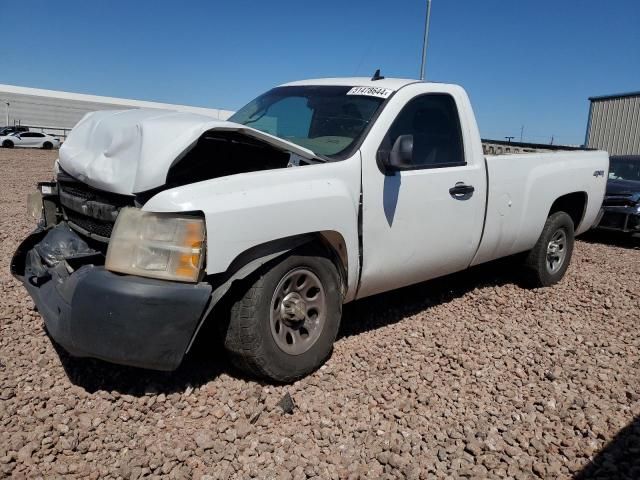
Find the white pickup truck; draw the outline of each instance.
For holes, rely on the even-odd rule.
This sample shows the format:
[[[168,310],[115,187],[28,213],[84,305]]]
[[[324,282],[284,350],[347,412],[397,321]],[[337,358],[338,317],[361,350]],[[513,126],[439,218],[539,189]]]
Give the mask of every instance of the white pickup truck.
[[[563,278],[571,258],[575,235],[591,228],[600,212],[609,160],[606,152],[586,151],[485,157],[469,98],[460,86],[376,77],[304,80],[279,86],[258,97],[225,122],[194,114],[154,110],[105,111],[88,114],[73,130],[60,151],[53,182],[42,183],[29,202],[33,213],[41,218],[38,228],[20,245],[12,261],[12,272],[23,282],[41,312],[50,335],[72,355],[161,370],[176,369],[205,322],[216,322],[233,363],[252,374],[282,382],[292,381],[313,371],[329,357],[339,327],[343,303],[459,271],[490,260],[523,252],[523,270],[533,286],[549,286]]]

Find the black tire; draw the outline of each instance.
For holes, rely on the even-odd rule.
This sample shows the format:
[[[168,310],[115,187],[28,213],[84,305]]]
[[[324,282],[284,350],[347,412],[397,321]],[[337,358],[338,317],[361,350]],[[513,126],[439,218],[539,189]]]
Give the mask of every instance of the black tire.
[[[14,147],[14,143],[13,142],[9,140],[5,140],[2,144],[3,147],[6,148],[12,148]]]
[[[548,217],[542,232],[534,248],[528,252],[525,260],[526,272],[526,283],[533,288],[550,286],[558,282],[563,278],[571,260],[574,244],[574,224],[570,216],[564,212],[556,212]],[[563,252],[562,260],[554,264],[550,263],[556,260],[561,252]],[[565,240],[563,249],[559,249],[559,241],[563,237]]]
[[[342,311],[341,279],[333,263],[321,250],[307,247],[293,252],[282,259],[266,266],[241,285],[240,290],[232,301],[229,314],[229,322],[224,337],[224,345],[234,366],[249,374],[280,383],[292,382],[314,371],[322,365],[330,355],[339,328]],[[273,330],[272,306],[277,302],[275,292],[280,290],[287,276],[299,271],[309,271],[322,283],[325,311],[323,315],[322,327],[315,331],[316,338],[306,351],[295,355],[285,352],[276,342]],[[302,325],[311,322],[306,312]],[[274,312],[279,312],[279,308],[274,308]]]
[[[45,142],[42,147],[43,149],[47,150],[51,150],[53,148],[53,144],[50,142]]]

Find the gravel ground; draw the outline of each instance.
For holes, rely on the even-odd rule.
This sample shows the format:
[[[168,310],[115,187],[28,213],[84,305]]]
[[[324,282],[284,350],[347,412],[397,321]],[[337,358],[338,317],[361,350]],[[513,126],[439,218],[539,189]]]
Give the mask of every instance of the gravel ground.
[[[230,368],[213,342],[202,341],[177,372],[164,374],[114,366],[91,360],[73,360],[51,343],[27,293],[7,272],[10,256],[19,241],[34,225],[25,215],[25,196],[38,180],[49,179],[55,152],[0,150],[1,299],[0,304],[0,475],[23,477],[139,478],[338,478],[581,477],[640,478],[640,341],[637,330],[640,307],[640,246],[637,240],[598,244],[596,236],[577,243],[573,262],[564,281],[551,289],[529,290],[521,288],[509,260],[348,305],[332,359],[318,372],[290,386],[265,385],[246,378]],[[278,404],[287,392],[296,406],[287,414]]]

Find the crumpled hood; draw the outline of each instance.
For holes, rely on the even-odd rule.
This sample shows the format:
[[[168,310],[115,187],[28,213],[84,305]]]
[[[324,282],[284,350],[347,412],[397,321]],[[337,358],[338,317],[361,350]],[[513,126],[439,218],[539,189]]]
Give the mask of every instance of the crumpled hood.
[[[199,114],[152,109],[132,109],[117,111],[100,111],[87,114],[73,129],[59,151],[59,163],[62,169],[77,179],[95,188],[121,194],[132,194],[156,188],[164,184],[169,170],[176,160],[199,139],[202,134],[209,130],[234,131],[266,142],[280,149],[292,152],[306,159],[312,159],[316,157],[312,151],[282,139],[240,124],[218,120]]]

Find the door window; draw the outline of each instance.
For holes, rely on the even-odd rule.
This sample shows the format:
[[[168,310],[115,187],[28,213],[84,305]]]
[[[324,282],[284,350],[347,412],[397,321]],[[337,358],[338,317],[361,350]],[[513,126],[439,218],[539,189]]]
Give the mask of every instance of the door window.
[[[402,110],[392,125],[380,148],[384,152],[390,152],[397,138],[402,135],[411,135],[413,139],[413,151],[411,165],[404,169],[435,168],[466,165],[465,161],[461,127],[457,108],[454,100],[449,94],[426,94],[411,100]]]

